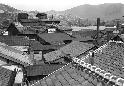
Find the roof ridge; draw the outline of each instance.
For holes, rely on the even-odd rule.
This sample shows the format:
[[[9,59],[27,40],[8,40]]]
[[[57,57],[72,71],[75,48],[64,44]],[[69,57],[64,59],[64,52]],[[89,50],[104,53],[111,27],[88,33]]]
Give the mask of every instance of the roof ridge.
[[[40,81],[45,79],[56,72],[62,69],[70,64],[71,64],[71,62],[58,69],[48,75],[42,79],[38,81],[31,85],[31,86],[35,86],[33,85],[37,83]]]

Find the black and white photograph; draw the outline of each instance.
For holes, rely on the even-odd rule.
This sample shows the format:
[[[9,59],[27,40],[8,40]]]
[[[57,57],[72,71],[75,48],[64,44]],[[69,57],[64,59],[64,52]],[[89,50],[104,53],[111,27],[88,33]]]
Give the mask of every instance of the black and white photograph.
[[[124,86],[124,24],[124,0],[0,0],[0,86]]]

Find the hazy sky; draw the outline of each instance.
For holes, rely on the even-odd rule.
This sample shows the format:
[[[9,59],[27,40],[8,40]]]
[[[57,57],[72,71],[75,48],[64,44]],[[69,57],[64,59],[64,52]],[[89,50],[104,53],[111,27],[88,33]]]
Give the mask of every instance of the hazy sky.
[[[73,7],[81,5],[86,4],[96,5],[106,3],[124,3],[124,0],[0,0],[0,3],[6,4],[21,10],[27,10],[25,11],[29,10],[27,11],[31,10],[46,11],[53,10],[60,11],[72,8]]]

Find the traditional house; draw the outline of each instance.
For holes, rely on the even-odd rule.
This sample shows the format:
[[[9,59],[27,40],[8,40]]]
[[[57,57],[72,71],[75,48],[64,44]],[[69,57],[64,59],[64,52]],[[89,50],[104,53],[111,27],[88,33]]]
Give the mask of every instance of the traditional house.
[[[34,40],[30,40],[31,47],[30,45],[30,48],[32,52],[33,50],[34,58],[37,62],[35,63],[38,64],[39,64],[39,61],[43,61],[44,62],[45,61],[43,57],[44,57],[44,54],[54,51],[58,49],[63,46],[65,45],[55,46],[57,45],[43,45],[39,42]]]
[[[39,42],[35,40],[31,40],[23,36],[0,36],[0,41],[2,44],[0,45],[3,45],[8,46],[17,50],[28,54],[29,55],[31,55],[28,57],[33,57],[33,59],[37,61],[41,61],[44,62],[43,55],[50,52],[58,49],[63,46],[65,45],[43,45]]]
[[[30,16],[26,13],[18,13],[18,21],[20,21],[22,19],[28,19],[28,16]]]
[[[8,35],[11,36],[15,36],[19,34],[20,32],[16,27],[14,23],[11,23],[7,29]]]
[[[7,30],[9,36],[26,36],[30,38],[31,39],[37,39],[37,33],[35,29],[31,27],[20,25],[22,24],[18,22],[15,22],[11,23]]]
[[[52,24],[46,24],[46,29],[47,31],[45,32],[50,33],[55,33],[59,32],[59,30],[57,26]]]
[[[38,17],[40,19],[47,19],[47,14],[45,13],[39,13],[35,16]]]
[[[49,24],[54,24],[52,23],[57,24],[61,23],[60,22],[59,20],[50,19],[52,20],[47,19],[47,14],[43,13],[39,13],[35,16],[39,18],[37,19],[28,19],[28,14],[24,13],[19,13],[18,16],[18,21],[24,26],[39,26]]]

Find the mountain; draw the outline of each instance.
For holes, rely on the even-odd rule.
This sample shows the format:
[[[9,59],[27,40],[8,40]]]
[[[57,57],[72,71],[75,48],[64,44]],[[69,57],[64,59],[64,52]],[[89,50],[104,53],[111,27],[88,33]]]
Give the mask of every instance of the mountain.
[[[124,4],[118,3],[104,3],[106,4],[94,5],[89,5],[87,4],[78,6],[64,11],[64,13],[73,15],[74,16],[78,16],[85,19],[96,19],[98,17],[103,18],[101,19],[109,20],[117,18],[121,18],[124,14]]]

